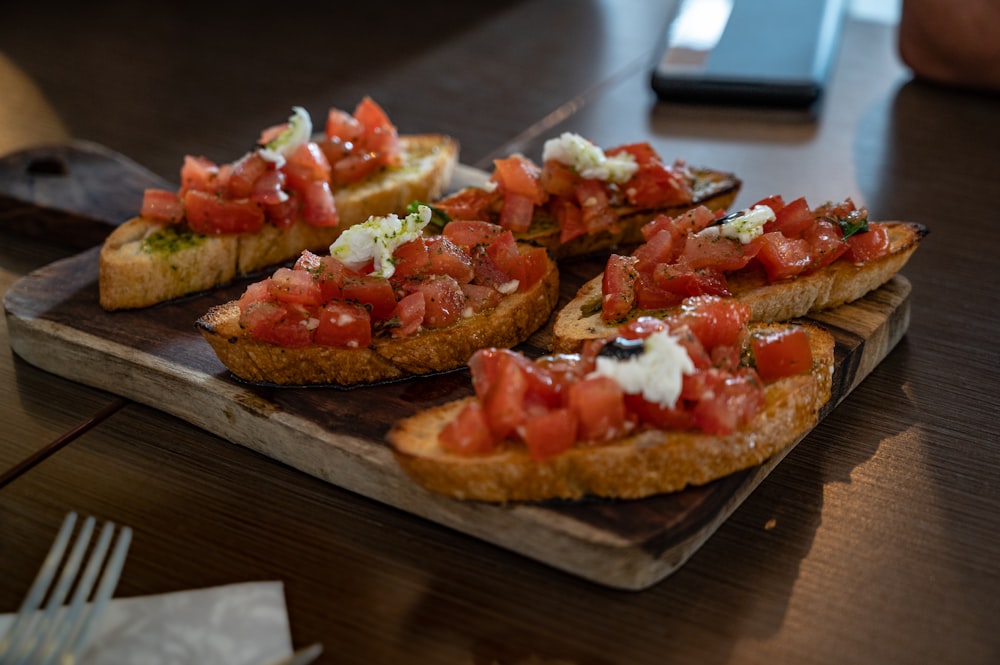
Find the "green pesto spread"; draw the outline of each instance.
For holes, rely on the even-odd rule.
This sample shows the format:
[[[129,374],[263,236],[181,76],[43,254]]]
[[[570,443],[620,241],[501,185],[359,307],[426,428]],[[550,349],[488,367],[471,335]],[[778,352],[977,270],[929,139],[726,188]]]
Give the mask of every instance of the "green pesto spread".
[[[203,234],[196,233],[187,228],[172,225],[151,234],[142,240],[141,250],[151,254],[156,253],[173,254],[184,249],[195,247],[207,237]]]

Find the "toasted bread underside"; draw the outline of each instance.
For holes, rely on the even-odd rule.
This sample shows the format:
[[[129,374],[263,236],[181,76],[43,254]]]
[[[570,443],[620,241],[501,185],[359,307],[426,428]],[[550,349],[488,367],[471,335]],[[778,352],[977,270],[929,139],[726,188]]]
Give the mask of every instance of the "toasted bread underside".
[[[399,142],[404,164],[384,171],[366,180],[335,189],[334,194],[339,221],[336,227],[318,227],[299,221],[284,230],[268,223],[258,233],[239,233],[210,236],[196,235],[170,249],[146,250],[142,241],[166,229],[162,223],[140,217],[126,221],[109,235],[100,251],[99,272],[100,305],[107,310],[144,307],[219,286],[236,278],[295,258],[304,250],[325,251],[343,230],[372,216],[402,213],[413,200],[430,200],[441,195],[450,181],[458,159],[458,143],[444,135],[402,135]]]
[[[644,430],[609,443],[575,447],[546,461],[532,460],[523,444],[509,441],[500,452],[479,456],[454,454],[440,448],[437,435],[473,397],[439,406],[398,422],[387,434],[397,460],[413,479],[429,490],[459,499],[499,502],[581,498],[587,496],[628,499],[678,491],[686,487],[700,485],[759,464],[796,443],[815,426],[821,409],[831,396],[834,341],[830,333],[816,326],[807,326],[815,364],[809,373],[781,379],[766,387],[766,405],[747,428],[726,436],[715,436],[692,430],[678,431]],[[782,326],[774,324],[756,324],[752,329],[774,329]]]
[[[514,233],[517,240],[546,247],[551,255],[558,260],[603,252],[622,246],[634,245],[643,241],[641,230],[643,225],[660,215],[677,216],[694,207],[705,206],[712,210],[726,210],[733,202],[741,187],[741,181],[732,174],[708,169],[694,169],[693,201],[689,204],[654,209],[618,208],[618,230],[605,230],[578,236],[564,243],[560,241],[560,229],[554,218],[544,212],[537,213],[532,225],[527,231]]]
[[[524,341],[547,321],[558,300],[558,269],[552,261],[544,277],[528,290],[507,296],[494,308],[462,319],[444,328],[425,329],[406,337],[377,336],[366,349],[347,349],[316,345],[299,348],[286,348],[249,338],[239,325],[239,306],[234,300],[212,308],[196,322],[197,327],[225,366],[236,376],[247,381],[286,385],[305,385],[328,384],[351,385],[371,383],[448,370],[464,366],[475,349],[486,347],[512,347]]]
[[[814,273],[769,285],[762,273],[754,272],[728,276],[728,286],[734,297],[750,305],[752,310],[751,320],[763,322],[783,321],[804,316],[810,312],[828,309],[857,300],[886,283],[903,268],[927,231],[922,225],[906,222],[888,222],[891,251],[882,258],[862,264],[839,261]],[[606,323],[601,319],[602,279],[601,274],[581,286],[576,295],[556,316],[552,333],[552,352],[572,352],[580,348],[584,340],[611,335],[621,322]],[[664,315],[669,310],[634,310],[629,317]]]

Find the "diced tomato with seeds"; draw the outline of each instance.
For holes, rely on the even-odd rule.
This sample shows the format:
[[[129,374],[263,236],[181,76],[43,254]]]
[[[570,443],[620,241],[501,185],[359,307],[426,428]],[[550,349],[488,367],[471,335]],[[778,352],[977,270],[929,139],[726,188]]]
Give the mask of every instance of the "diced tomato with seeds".
[[[189,226],[195,232],[209,234],[238,233],[244,232],[253,233],[261,229],[265,221],[264,213],[261,207],[249,199],[227,200],[216,195],[198,190],[188,190],[184,196],[185,215]]]
[[[608,258],[602,279],[602,320],[608,322],[622,320],[634,308],[636,300],[636,283],[639,279],[638,262],[637,257],[613,254]]]
[[[460,318],[466,305],[465,295],[457,281],[448,275],[434,275],[421,281],[408,283],[405,287],[409,290],[422,293],[424,297],[425,309],[423,324],[430,328],[440,328],[451,324]]]
[[[428,262],[428,271],[433,274],[443,274],[451,276],[460,283],[467,283],[472,281],[475,275],[472,257],[446,236],[437,236],[426,239],[426,243]]]
[[[796,276],[808,268],[810,263],[810,246],[807,240],[795,238],[788,238],[779,232],[775,231],[766,233],[760,236],[761,246],[755,258],[763,265],[771,282],[778,281]]]
[[[846,239],[848,250],[845,255],[846,260],[856,263],[864,263],[883,256],[889,251],[891,244],[887,228],[883,223],[869,223],[869,231],[853,234]]]
[[[625,434],[626,413],[624,398],[624,392],[619,384],[612,378],[601,375],[593,375],[576,382],[569,386],[567,404],[576,414],[579,425],[579,437],[581,441],[603,441]]]
[[[169,223],[175,223],[181,221],[184,217],[184,207],[182,199],[177,193],[160,189],[151,188],[144,191],[140,215],[144,217]]]
[[[390,318],[395,319],[398,324],[390,329],[390,335],[400,337],[411,335],[419,330],[424,320],[426,308],[425,298],[422,292],[417,291],[400,298]]]
[[[322,303],[322,291],[319,285],[310,272],[303,270],[296,270],[283,267],[276,270],[269,280],[269,293],[272,299],[281,302],[309,305],[318,305]]]
[[[751,347],[755,359],[757,372],[763,380],[768,382],[809,371],[812,367],[813,359],[808,334],[803,328],[789,328],[752,336]]]
[[[522,426],[523,432],[523,438],[532,459],[539,461],[553,457],[571,448],[577,439],[578,420],[574,411],[568,408],[558,408],[529,416],[525,420]]]
[[[462,455],[474,455],[491,453],[495,448],[495,441],[488,423],[485,411],[478,402],[470,402],[461,409],[454,419],[446,424],[439,435],[440,444],[445,450]]]
[[[335,300],[325,304],[318,312],[318,324],[315,331],[315,343],[324,345],[350,349],[367,348],[371,343],[371,322],[368,310],[362,305],[344,301]]]

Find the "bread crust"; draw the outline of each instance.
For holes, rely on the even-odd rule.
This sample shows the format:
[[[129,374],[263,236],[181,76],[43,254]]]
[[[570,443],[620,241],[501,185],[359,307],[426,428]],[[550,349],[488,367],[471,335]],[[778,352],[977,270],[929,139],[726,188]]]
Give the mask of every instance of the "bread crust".
[[[139,308],[221,286],[234,279],[297,257],[304,250],[319,251],[327,249],[343,230],[372,216],[402,212],[413,200],[430,200],[441,196],[450,181],[458,160],[459,146],[454,139],[440,134],[400,135],[399,142],[403,163],[368,179],[338,188],[333,191],[339,222],[335,227],[316,227],[299,220],[285,230],[267,223],[260,232],[213,235],[192,235],[175,250],[145,251],[142,240],[165,229],[167,225],[141,217],[128,220],[109,234],[102,247],[99,260],[99,294],[101,306],[106,310]]]
[[[903,268],[927,232],[926,228],[916,223],[895,221],[888,223],[891,251],[879,259],[861,264],[838,261],[816,272],[769,285],[763,274],[758,272],[744,272],[727,276],[728,286],[734,297],[749,305],[752,310],[751,321],[766,322],[784,321],[804,316],[811,312],[833,308],[860,298],[884,284]],[[584,340],[611,335],[621,322],[607,323],[601,319],[602,274],[581,285],[575,297],[556,314],[552,335],[552,351],[564,353],[579,349]],[[645,315],[657,316],[666,310],[635,310],[629,315],[630,320]]]
[[[302,348],[286,348],[250,338],[239,324],[240,311],[237,301],[232,301],[212,308],[196,322],[196,326],[225,366],[236,376],[246,381],[285,385],[304,385],[327,384],[352,385],[372,383],[449,370],[464,366],[475,349],[486,347],[512,347],[522,342],[547,322],[558,301],[559,285],[557,265],[550,259],[547,271],[541,280],[527,290],[506,296],[495,308],[466,317],[447,327],[423,329],[406,337],[376,336],[368,349],[346,349],[312,344]]]
[[[400,421],[386,434],[398,462],[414,480],[431,491],[458,499],[490,502],[535,501],[554,499],[577,499],[587,496],[633,499],[680,490],[688,486],[700,485],[758,464],[796,444],[818,421],[820,411],[831,397],[834,345],[832,334],[817,326],[807,325],[814,361],[811,372],[778,380],[765,387],[765,407],[746,428],[723,437],[692,430],[679,431],[645,430],[606,444],[576,447],[544,461],[532,460],[523,444],[507,441],[500,452],[481,456],[456,455],[442,449],[438,443],[438,434],[473,397],[436,407]],[[751,330],[778,329],[783,324],[753,324]]]

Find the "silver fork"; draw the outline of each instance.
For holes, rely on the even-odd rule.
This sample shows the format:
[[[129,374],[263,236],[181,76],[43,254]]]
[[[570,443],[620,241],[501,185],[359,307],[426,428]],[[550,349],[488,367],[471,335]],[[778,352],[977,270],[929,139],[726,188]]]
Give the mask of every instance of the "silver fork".
[[[111,522],[105,523],[91,552],[68,605],[65,601],[83,563],[95,526],[95,518],[85,519],[64,564],[63,560],[77,520],[76,512],[67,515],[57,536],[7,633],[0,640],[0,665],[43,665],[57,662],[61,665],[73,665],[86,644],[98,619],[105,611],[119,579],[133,532],[127,527],[121,528],[112,552],[108,555],[115,527]],[[61,563],[63,567],[57,582],[52,586]],[[43,611],[40,607],[47,594],[48,601]],[[96,584],[97,588],[91,601],[87,602]]]

